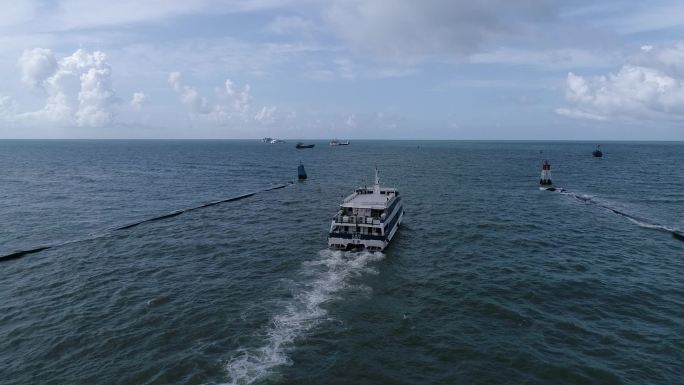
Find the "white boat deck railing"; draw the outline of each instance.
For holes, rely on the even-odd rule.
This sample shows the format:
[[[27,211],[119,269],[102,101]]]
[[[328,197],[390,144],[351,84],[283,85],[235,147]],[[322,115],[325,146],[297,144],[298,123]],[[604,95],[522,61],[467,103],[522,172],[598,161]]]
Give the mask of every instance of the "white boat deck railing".
[[[343,203],[348,203],[358,196],[358,192],[357,194],[356,192],[347,197],[343,200]]]
[[[338,215],[334,217],[335,223],[348,224],[358,224],[379,225],[385,221],[380,218],[373,217],[355,216],[350,216]]]

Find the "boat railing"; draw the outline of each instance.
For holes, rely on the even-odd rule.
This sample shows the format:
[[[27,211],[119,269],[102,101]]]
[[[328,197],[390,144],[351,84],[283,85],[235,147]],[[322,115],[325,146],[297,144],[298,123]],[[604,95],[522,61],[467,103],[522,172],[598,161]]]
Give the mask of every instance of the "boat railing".
[[[334,217],[335,223],[350,224],[360,224],[379,225],[383,223],[385,219],[374,217],[352,216],[338,215]]]
[[[354,198],[359,194],[355,192],[356,193],[354,193],[347,197],[343,200],[343,203],[347,203],[354,199]]]
[[[339,232],[329,232],[329,237],[348,239],[374,240],[385,240],[385,236],[381,235],[351,233]]]

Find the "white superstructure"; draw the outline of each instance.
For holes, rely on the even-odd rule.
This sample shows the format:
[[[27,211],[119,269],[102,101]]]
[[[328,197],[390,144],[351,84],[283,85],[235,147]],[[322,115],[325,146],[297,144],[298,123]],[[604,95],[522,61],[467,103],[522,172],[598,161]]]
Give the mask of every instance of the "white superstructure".
[[[381,251],[385,249],[395,234],[403,218],[404,212],[402,200],[397,189],[380,187],[377,168],[375,174],[375,182],[372,188],[361,187],[345,198],[331,224],[328,240],[329,247],[342,250],[355,249],[366,249],[370,251]]]
[[[351,143],[347,140],[345,141],[341,141],[337,139],[332,139],[329,143],[330,146],[343,146],[348,145]]]

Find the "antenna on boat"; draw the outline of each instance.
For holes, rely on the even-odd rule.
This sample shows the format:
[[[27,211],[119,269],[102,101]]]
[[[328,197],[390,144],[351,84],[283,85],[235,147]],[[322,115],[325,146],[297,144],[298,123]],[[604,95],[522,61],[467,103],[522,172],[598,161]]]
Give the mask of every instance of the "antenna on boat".
[[[374,186],[373,190],[374,194],[380,194],[380,185],[378,172],[377,165],[375,168],[375,179]]]

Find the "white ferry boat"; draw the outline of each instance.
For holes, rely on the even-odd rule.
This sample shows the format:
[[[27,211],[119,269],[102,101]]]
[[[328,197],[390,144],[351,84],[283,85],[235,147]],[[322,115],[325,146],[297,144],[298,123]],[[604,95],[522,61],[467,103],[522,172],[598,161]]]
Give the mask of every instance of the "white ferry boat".
[[[329,143],[330,146],[345,146],[350,144],[351,143],[347,140],[345,141],[341,141],[337,139],[332,139]]]
[[[350,195],[345,198],[337,214],[332,221],[328,238],[328,244],[330,248],[342,250],[361,249],[372,251],[381,251],[385,249],[395,234],[403,218],[404,211],[401,197],[398,190],[394,188],[380,187],[377,167],[375,173],[375,182],[372,188],[362,187],[358,188]]]

